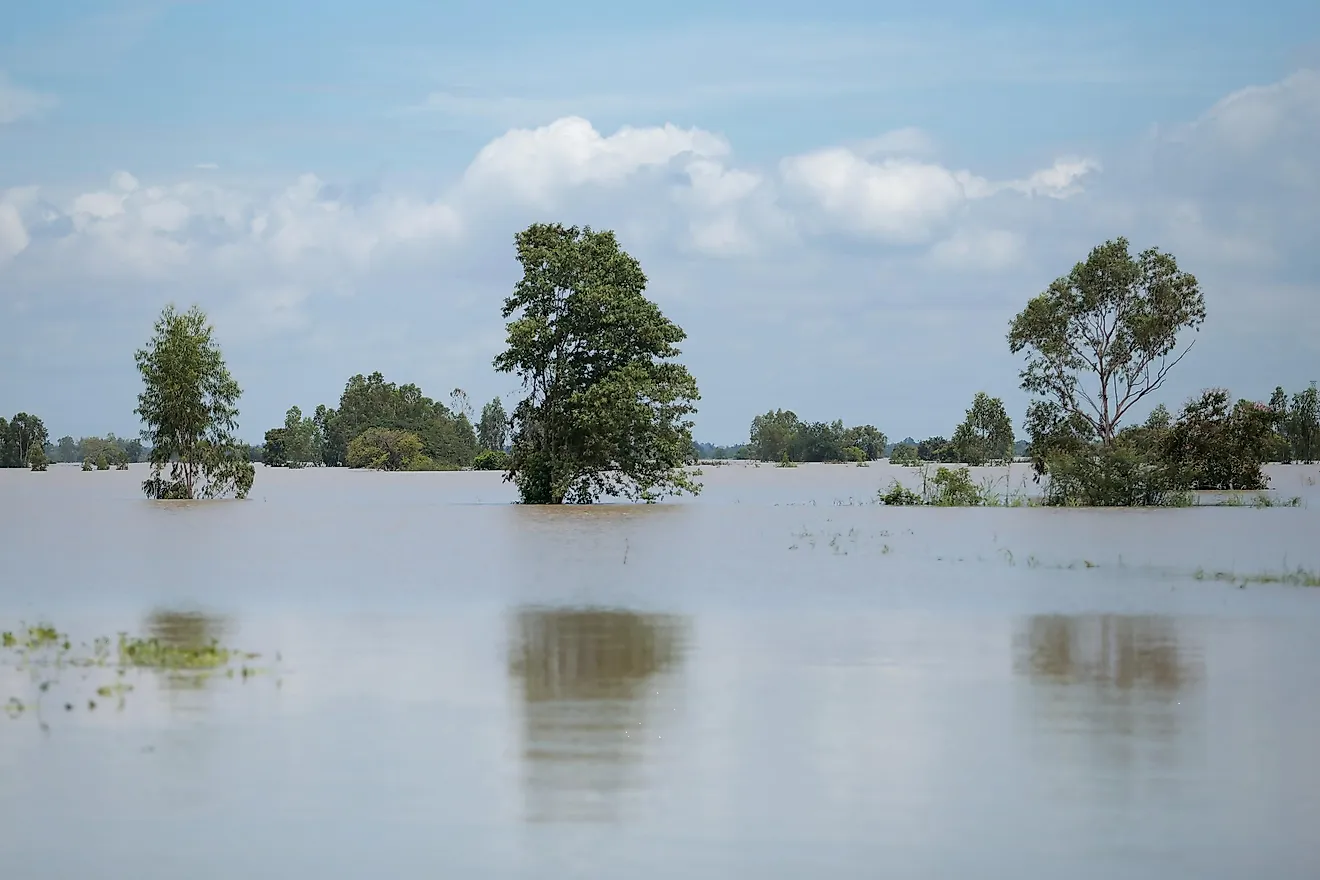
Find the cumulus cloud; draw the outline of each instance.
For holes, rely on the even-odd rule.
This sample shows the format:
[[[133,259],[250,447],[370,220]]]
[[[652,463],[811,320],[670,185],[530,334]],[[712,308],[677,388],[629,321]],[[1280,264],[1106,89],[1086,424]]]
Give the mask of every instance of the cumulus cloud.
[[[722,137],[697,129],[682,129],[673,125],[647,128],[625,127],[605,137],[582,117],[565,117],[538,129],[513,129],[482,148],[463,176],[464,187],[485,192],[495,191],[540,205],[548,204],[552,196],[563,189],[588,184],[620,184],[642,169],[664,167],[679,156],[716,157],[729,153],[729,146]]]
[[[37,115],[57,104],[55,97],[19,86],[11,81],[5,73],[0,70],[0,125],[12,123],[21,119]]]
[[[868,159],[853,149],[839,147],[784,159],[781,168],[785,189],[816,211],[815,224],[827,231],[842,231],[898,246],[927,243],[949,229],[970,202],[1008,191],[1063,199],[1080,192],[1079,179],[1099,168],[1099,163],[1088,159],[1065,159],[1022,180],[993,182],[965,170],[953,170],[934,163],[908,158]]]

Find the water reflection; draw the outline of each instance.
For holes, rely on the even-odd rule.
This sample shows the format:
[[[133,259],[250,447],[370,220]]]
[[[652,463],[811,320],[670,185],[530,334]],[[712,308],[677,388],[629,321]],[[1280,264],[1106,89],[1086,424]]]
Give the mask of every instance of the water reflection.
[[[607,821],[622,818],[629,802],[644,786],[645,758],[663,743],[664,725],[659,721],[673,710],[674,675],[681,663],[686,640],[687,620],[675,616],[600,609],[526,609],[514,615],[509,672],[521,689],[523,716],[523,757],[526,817],[530,821]]]
[[[1040,615],[1027,618],[1025,629],[1015,640],[1015,672],[1026,675],[1043,683],[1085,685],[1101,690],[1129,691],[1136,690],[1149,692],[1151,696],[1171,698],[1200,678],[1200,664],[1189,659],[1180,649],[1178,628],[1169,617],[1107,615]]]
[[[1180,776],[1173,768],[1195,758],[1194,742],[1205,733],[1199,698],[1203,672],[1202,651],[1172,617],[1098,614],[1073,616],[1045,615],[1029,617],[1014,641],[1014,671],[1032,685],[1029,715],[1033,723],[1037,765],[1049,772],[1060,793],[1092,788],[1104,789],[1109,797],[1127,800],[1148,785],[1161,785]]]
[[[183,649],[202,649],[216,642],[223,642],[229,628],[228,620],[220,616],[200,611],[188,611],[165,609],[157,609],[149,613],[145,621],[146,637],[156,639],[163,645]],[[194,691],[203,689],[212,676],[192,670],[162,670],[159,679],[162,687],[171,691]]]

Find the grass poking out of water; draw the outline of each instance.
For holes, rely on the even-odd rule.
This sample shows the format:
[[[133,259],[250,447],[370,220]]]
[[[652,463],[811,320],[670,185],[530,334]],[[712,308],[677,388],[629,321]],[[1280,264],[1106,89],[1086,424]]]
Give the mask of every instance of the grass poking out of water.
[[[1211,572],[1204,569],[1197,569],[1193,576],[1197,580],[1205,580],[1235,584],[1242,586],[1249,584],[1276,584],[1309,587],[1320,587],[1320,572],[1312,571],[1299,566],[1296,570],[1250,574],[1240,574],[1232,572],[1218,571]]]

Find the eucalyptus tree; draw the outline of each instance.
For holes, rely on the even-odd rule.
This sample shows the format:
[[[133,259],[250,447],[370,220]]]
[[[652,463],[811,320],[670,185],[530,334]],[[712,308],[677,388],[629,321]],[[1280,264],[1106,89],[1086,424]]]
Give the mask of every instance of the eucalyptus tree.
[[[164,309],[145,348],[136,352],[135,360],[144,383],[136,413],[146,426],[142,438],[150,442],[151,477],[141,485],[146,496],[158,499],[212,498],[232,493],[239,498],[246,497],[254,481],[254,470],[242,445],[233,438],[241,389],[229,373],[206,316],[197,305],[180,314],[172,303]]]
[[[1170,372],[1192,347],[1177,348],[1180,334],[1198,330],[1206,316],[1204,301],[1197,278],[1180,270],[1174,257],[1152,247],[1132,257],[1126,238],[1119,238],[1095,247],[1087,258],[1037,296],[1012,320],[1007,340],[1014,355],[1026,351],[1026,363],[1020,374],[1022,388],[1043,398],[1050,411],[1037,410],[1038,418],[1063,424],[1073,417],[1085,422],[1104,445],[1113,444],[1121,421],[1135,405],[1162,386]]]

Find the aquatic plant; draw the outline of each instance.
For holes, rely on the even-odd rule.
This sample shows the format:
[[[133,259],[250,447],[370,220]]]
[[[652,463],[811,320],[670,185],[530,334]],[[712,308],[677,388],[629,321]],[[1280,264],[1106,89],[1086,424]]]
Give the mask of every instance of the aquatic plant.
[[[59,673],[69,667],[87,669],[104,668],[115,676],[110,682],[95,684],[95,695],[103,699],[117,699],[119,709],[124,708],[125,696],[136,687],[123,679],[129,671],[167,672],[173,680],[180,675],[186,680],[201,680],[223,669],[230,678],[235,677],[234,662],[242,663],[237,670],[243,681],[264,671],[247,664],[261,655],[224,646],[216,639],[164,639],[158,636],[143,638],[121,633],[113,649],[111,639],[99,637],[75,650],[69,639],[52,625],[43,623],[0,632],[0,648],[8,653],[8,658],[0,654],[0,661],[9,660],[20,670],[28,671],[37,685],[38,699],[31,705],[13,696],[6,705],[7,713],[14,719],[31,709],[40,721],[41,695],[59,681]],[[87,707],[90,712],[98,707],[96,699],[87,699]],[[65,711],[73,711],[74,703],[64,702]]]

